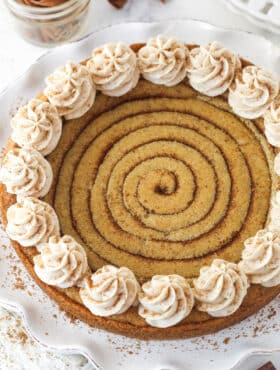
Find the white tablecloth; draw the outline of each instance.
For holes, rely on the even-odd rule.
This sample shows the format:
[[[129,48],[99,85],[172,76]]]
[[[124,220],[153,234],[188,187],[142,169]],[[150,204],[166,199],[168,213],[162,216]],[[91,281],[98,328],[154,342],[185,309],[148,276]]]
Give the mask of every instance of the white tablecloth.
[[[124,9],[118,11],[110,5],[107,0],[92,0],[89,25],[84,33],[88,33],[103,26],[124,21],[146,21],[158,19],[170,19],[178,17],[182,18],[186,17],[203,20],[217,25],[250,31],[260,34],[276,42],[278,37],[264,31],[249,23],[246,19],[231,13],[220,0],[168,0],[164,3],[159,0],[130,0]],[[81,356],[66,356],[52,353],[47,351],[27,336],[18,317],[0,307],[0,370],[24,369],[28,370],[67,369],[89,369],[86,359]],[[13,22],[2,0],[0,4],[0,92],[12,80],[21,73],[34,61],[47,50],[33,46],[23,41],[17,34],[13,28]]]

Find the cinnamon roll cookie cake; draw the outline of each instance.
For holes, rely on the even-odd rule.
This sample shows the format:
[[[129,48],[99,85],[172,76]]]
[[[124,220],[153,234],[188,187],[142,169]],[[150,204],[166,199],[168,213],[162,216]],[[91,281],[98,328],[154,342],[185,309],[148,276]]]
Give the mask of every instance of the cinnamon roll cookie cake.
[[[62,308],[90,325],[132,337],[161,339],[190,337],[213,332],[238,322],[261,308],[280,292],[280,153],[280,98],[278,78],[268,71],[245,61],[232,51],[215,42],[205,45],[187,45],[171,37],[158,36],[143,44],[108,43],[93,50],[92,56],[80,63],[68,62],[46,77],[44,91],[19,109],[11,121],[12,133],[4,154],[0,175],[1,186],[0,193],[3,223],[15,249],[33,278]]]

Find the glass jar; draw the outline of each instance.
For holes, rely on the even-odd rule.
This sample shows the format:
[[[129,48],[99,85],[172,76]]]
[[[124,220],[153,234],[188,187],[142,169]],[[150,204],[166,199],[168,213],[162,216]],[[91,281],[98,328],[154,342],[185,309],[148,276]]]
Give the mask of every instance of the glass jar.
[[[6,3],[15,20],[15,24],[16,28],[20,34],[25,40],[37,45],[46,47],[47,46],[51,47],[77,38],[85,28],[87,22],[90,0],[69,0],[60,5],[49,7],[38,7],[21,4],[15,0],[6,0]]]

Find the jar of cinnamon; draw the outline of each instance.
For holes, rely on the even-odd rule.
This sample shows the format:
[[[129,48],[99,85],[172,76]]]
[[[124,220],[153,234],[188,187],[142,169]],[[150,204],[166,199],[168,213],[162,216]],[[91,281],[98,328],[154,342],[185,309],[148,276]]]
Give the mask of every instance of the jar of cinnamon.
[[[6,0],[6,3],[15,20],[15,26],[22,37],[26,40],[34,44],[45,47],[47,46],[51,47],[77,38],[85,28],[87,19],[90,0]]]

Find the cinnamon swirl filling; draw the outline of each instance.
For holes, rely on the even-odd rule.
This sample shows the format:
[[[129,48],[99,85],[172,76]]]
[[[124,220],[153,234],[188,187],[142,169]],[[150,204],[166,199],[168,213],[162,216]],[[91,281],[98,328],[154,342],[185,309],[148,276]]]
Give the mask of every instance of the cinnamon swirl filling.
[[[108,263],[117,266],[128,266],[142,282],[157,274],[178,274],[188,278],[196,277],[202,265],[209,265],[215,257],[234,262],[239,261],[245,240],[265,226],[273,183],[270,172],[273,154],[265,140],[258,122],[244,120],[231,113],[229,106],[222,98],[203,98],[191,88],[183,83],[175,87],[164,87],[141,80],[133,91],[119,98],[113,98],[99,94],[92,109],[82,118],[65,122],[60,145],[47,158],[53,168],[54,178],[53,187],[45,199],[54,207],[59,217],[63,234],[70,234],[86,248],[90,265],[94,270]]]

